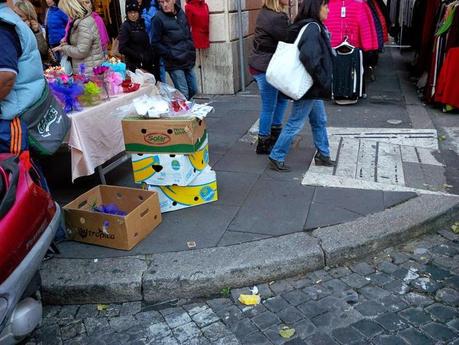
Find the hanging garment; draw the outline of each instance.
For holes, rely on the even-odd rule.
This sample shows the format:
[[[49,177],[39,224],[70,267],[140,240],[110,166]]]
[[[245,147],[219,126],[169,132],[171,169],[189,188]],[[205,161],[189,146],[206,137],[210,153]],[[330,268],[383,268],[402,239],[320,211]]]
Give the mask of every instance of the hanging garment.
[[[448,52],[440,73],[438,80],[437,85],[435,96],[435,101],[439,102],[443,104],[453,106],[459,109],[459,81],[457,77],[459,74],[459,48],[451,48]]]
[[[453,12],[451,6],[452,5],[442,4],[438,13],[435,27],[435,31],[433,51],[429,73],[428,83],[424,91],[424,97],[427,102],[433,102],[436,91],[438,78],[447,53],[447,40],[453,24],[450,20],[450,16]]]
[[[381,6],[377,0],[369,0],[372,1],[374,3],[376,11],[382,27],[383,33],[383,43],[388,42],[389,39],[388,34],[388,28],[389,26],[385,17],[383,10]]]
[[[448,6],[445,11],[443,23],[441,23],[440,27],[435,34],[437,36],[441,35],[447,32],[451,27],[452,26],[455,15],[456,10],[456,6]]]
[[[446,45],[446,51],[448,51],[452,48],[459,47],[459,8],[458,10],[459,5],[458,3],[458,5],[454,5],[456,6],[456,10],[452,24],[448,33]]]
[[[374,23],[377,36],[378,44],[378,50],[382,50],[384,46],[384,34],[382,24],[378,15],[378,13],[374,3],[370,0],[367,2],[372,14],[373,19],[373,23]]]
[[[427,4],[428,0],[418,0],[415,5],[413,12],[413,16],[412,31],[416,34],[411,38],[413,38],[411,44],[414,50],[419,54],[422,44],[422,36],[421,34],[423,31],[424,20],[426,15]],[[418,71],[419,73],[423,71]]]
[[[375,27],[371,11],[367,3],[361,0],[331,0],[329,3],[330,12],[327,20],[325,23],[331,34],[331,42],[332,46],[337,46],[347,38],[350,44],[365,51],[373,50],[377,50],[379,46]]]
[[[432,55],[434,39],[433,34],[435,30],[437,19],[439,14],[438,13],[441,2],[441,0],[428,0],[424,18],[422,36],[422,40],[418,63],[420,70],[428,70],[431,65],[432,59]]]
[[[333,72],[333,97],[335,101],[344,100],[356,100],[360,97],[362,97],[363,91],[363,60],[362,51],[358,47],[349,52],[344,52],[336,51],[337,55],[334,57]]]
[[[375,2],[378,6],[380,10],[383,15],[386,25],[387,30],[389,27],[390,29],[391,23],[390,16],[388,6],[383,0],[375,0]]]

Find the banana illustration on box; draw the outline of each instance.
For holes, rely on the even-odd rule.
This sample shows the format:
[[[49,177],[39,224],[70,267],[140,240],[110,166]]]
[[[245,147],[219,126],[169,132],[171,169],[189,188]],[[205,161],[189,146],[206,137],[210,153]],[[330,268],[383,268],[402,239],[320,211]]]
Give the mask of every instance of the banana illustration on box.
[[[218,196],[216,176],[215,172],[208,166],[187,186],[157,186],[149,185],[147,186],[148,190],[153,190],[158,192],[161,212],[167,212],[212,202],[218,200]]]
[[[145,183],[151,185],[159,185],[163,186],[170,185],[186,186],[198,176],[200,172],[204,170],[208,165],[209,161],[209,155],[207,142],[206,141],[200,150],[192,154],[181,155],[175,154],[131,154],[135,183]]]

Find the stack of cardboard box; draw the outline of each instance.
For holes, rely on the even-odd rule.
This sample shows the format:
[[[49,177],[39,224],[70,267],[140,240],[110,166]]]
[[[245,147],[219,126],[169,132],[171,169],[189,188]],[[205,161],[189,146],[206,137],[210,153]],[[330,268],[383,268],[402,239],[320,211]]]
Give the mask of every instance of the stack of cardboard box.
[[[122,121],[123,132],[126,151],[131,153],[134,177],[135,182],[143,185],[149,190],[157,191],[159,197],[161,212],[166,212],[216,201],[218,197],[216,175],[209,165],[208,140],[205,120],[193,117],[183,118],[144,119],[132,117],[126,118]]]

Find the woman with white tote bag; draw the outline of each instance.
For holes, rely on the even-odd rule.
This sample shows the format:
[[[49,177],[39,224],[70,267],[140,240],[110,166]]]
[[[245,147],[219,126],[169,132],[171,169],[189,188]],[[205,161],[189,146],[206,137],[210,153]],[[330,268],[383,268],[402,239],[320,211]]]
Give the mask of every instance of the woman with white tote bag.
[[[293,102],[293,109],[289,118],[269,156],[272,169],[283,172],[291,170],[285,163],[285,159],[291,147],[293,139],[302,129],[308,116],[312,130],[314,142],[317,152],[314,157],[316,165],[334,166],[335,162],[330,159],[330,151],[326,126],[328,122],[323,99],[331,98],[332,80],[332,65],[333,51],[330,44],[329,33],[323,23],[328,16],[328,0],[304,0],[299,8],[298,14],[291,29],[292,36],[290,42],[294,40],[303,27],[307,25],[298,41],[299,58],[307,72],[312,78],[313,84],[302,98]]]

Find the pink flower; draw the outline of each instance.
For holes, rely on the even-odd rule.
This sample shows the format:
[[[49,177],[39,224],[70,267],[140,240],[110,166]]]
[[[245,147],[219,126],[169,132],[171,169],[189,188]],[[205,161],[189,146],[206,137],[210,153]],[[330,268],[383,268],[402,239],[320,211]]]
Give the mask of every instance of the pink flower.
[[[93,73],[96,75],[102,75],[107,71],[109,70],[109,67],[103,66],[97,66],[99,67],[94,67],[93,69]]]
[[[70,79],[68,75],[64,74],[60,76],[61,80],[64,84],[69,82]]]

